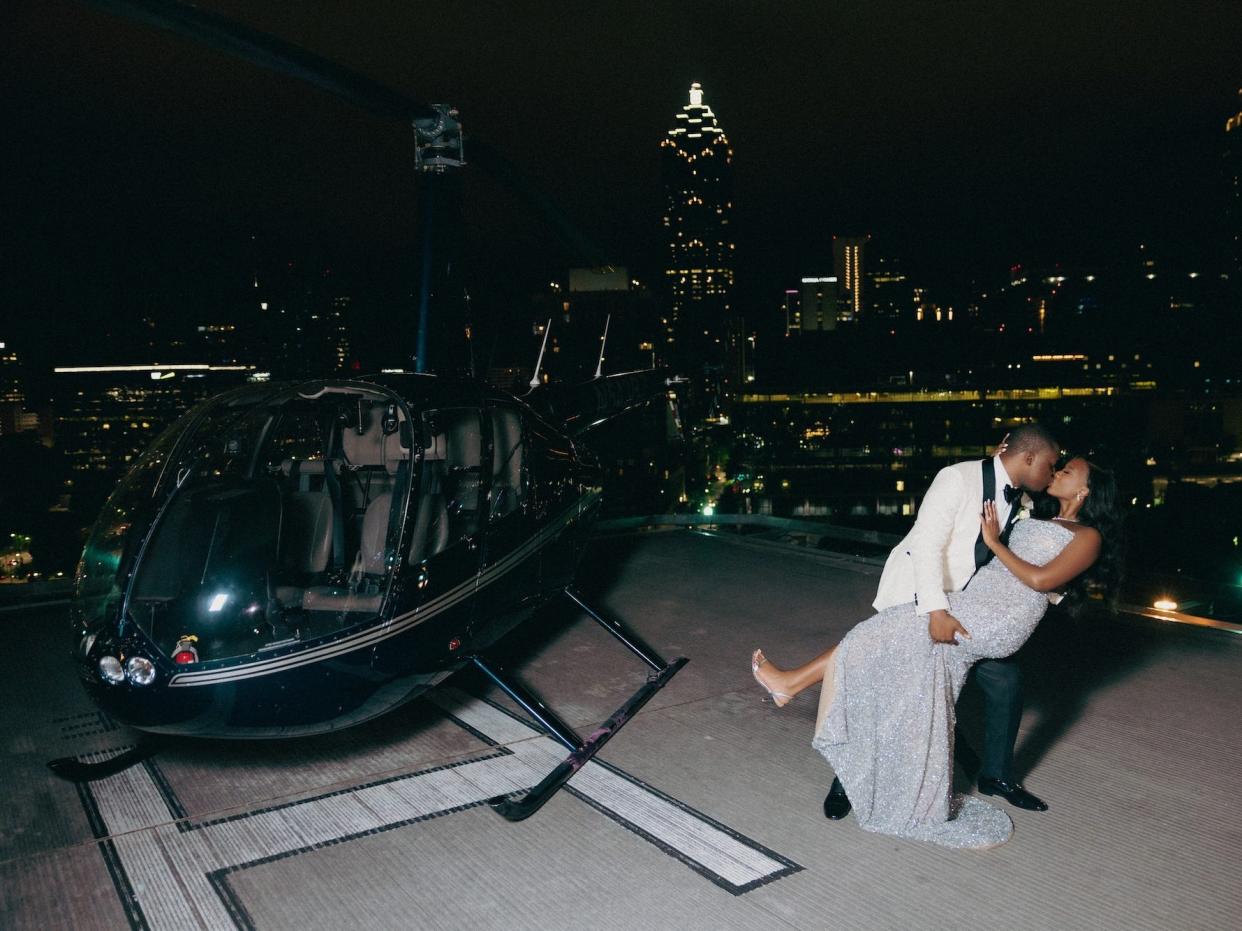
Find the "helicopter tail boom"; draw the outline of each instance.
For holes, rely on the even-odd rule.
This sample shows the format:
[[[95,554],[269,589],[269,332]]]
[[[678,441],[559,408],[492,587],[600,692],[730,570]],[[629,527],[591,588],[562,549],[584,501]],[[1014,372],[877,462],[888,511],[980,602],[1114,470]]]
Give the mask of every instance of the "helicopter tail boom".
[[[563,424],[567,432],[574,436],[578,436],[607,421],[638,406],[667,397],[669,387],[668,374],[655,368],[598,377],[577,385],[552,385],[536,387],[526,396],[526,400]]]

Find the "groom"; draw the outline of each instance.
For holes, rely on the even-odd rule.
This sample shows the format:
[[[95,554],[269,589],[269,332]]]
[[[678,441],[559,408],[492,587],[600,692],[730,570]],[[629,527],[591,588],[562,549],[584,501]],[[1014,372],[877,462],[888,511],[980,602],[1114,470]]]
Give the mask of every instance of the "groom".
[[[887,558],[874,605],[877,612],[893,605],[914,602],[917,613],[927,617],[929,637],[936,642],[953,644],[970,633],[949,613],[946,593],[964,589],[977,570],[993,557],[980,532],[980,517],[983,500],[994,500],[1005,540],[1024,503],[1024,492],[1043,492],[1051,482],[1060,448],[1049,432],[1035,423],[1013,429],[992,458],[954,464],[939,471],[923,499],[913,528]],[[1021,672],[1015,661],[984,659],[975,666],[976,680],[985,697],[985,741],[978,787],[983,794],[1000,795],[1018,808],[1045,811],[1048,805],[1026,790],[1013,778],[1013,752],[1022,711]],[[836,821],[849,813],[851,805],[839,780],[835,779],[824,803],[825,816]]]

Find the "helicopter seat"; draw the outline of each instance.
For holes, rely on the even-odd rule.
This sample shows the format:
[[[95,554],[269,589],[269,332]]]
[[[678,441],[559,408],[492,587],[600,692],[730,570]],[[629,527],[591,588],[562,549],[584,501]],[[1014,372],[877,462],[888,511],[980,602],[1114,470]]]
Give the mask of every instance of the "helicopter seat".
[[[382,587],[387,568],[385,558],[392,497],[389,491],[376,496],[368,507],[364,518],[360,538],[360,546],[346,587],[310,586],[302,593],[301,606],[308,611],[333,612],[378,612],[382,601]]]
[[[481,481],[481,465],[482,439],[477,415],[455,418],[447,424],[444,491],[451,524],[451,536],[456,538],[473,536],[479,530],[479,496]]]
[[[384,404],[364,405],[360,415],[363,429],[361,433],[352,425],[345,427],[341,434],[342,471],[352,477],[351,492],[356,504],[360,530],[364,512],[375,495],[391,490],[392,482],[390,474],[384,467],[385,438],[382,422]]]
[[[408,560],[411,565],[427,560],[444,550],[450,542],[450,531],[447,501],[442,489],[443,462],[425,458],[421,494],[412,534],[412,540]]]
[[[287,580],[307,581],[327,570],[332,551],[334,513],[330,498],[326,493],[317,491],[291,491],[285,497],[279,552],[279,563],[282,575]],[[303,588],[297,585],[276,585],[274,595],[286,608],[301,604]]]
[[[302,460],[286,459],[281,463],[280,472],[285,478],[284,506],[278,560],[282,584],[275,585],[273,594],[286,609],[300,607],[305,586],[318,580],[328,569],[332,558],[337,517],[325,473],[332,465],[322,460]]]

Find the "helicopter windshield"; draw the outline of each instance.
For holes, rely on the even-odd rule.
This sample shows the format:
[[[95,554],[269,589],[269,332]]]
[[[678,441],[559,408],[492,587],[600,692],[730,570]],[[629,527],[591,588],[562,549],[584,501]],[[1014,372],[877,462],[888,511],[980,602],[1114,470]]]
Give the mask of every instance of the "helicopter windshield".
[[[334,634],[377,618],[390,584],[411,476],[411,441],[407,416],[400,400],[375,387],[345,383],[321,383],[292,390],[243,411],[227,408],[209,411],[178,447],[174,473],[177,485],[142,552],[127,601],[128,613],[157,646],[178,663],[206,662],[252,654]]]
[[[93,630],[115,615],[122,599],[121,570],[128,562],[126,549],[141,541],[155,513],[154,495],[171,454],[189,421],[188,417],[168,428],[144,454],[112,493],[95,523],[85,546],[75,574],[75,598],[72,610],[75,621],[83,632]]]

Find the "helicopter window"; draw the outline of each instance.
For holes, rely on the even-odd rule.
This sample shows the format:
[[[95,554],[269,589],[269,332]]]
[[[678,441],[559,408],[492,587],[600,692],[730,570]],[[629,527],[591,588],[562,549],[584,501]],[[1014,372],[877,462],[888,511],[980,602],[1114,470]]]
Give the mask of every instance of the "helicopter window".
[[[87,541],[75,575],[76,599],[73,610],[78,622],[87,629],[102,623],[119,604],[122,594],[118,573],[127,560],[126,551],[132,552],[142,540],[155,512],[154,491],[175,445],[187,425],[180,420],[162,434],[110,496]]]
[[[321,415],[314,407],[300,410],[285,410],[268,446],[268,460],[272,465],[286,461],[321,460],[325,458],[323,429],[320,422]]]
[[[149,543],[148,551],[135,575],[129,605],[133,617],[162,650],[170,654],[178,639],[190,633],[197,638],[200,653],[212,659],[252,652],[270,638],[273,620],[269,592],[277,551],[281,509],[279,488],[271,477],[254,480],[226,477],[192,486],[175,497]]]
[[[489,495],[489,518],[496,521],[520,509],[525,500],[525,451],[520,412],[512,408],[494,407],[491,413],[493,433],[493,468],[492,485]]]
[[[374,618],[382,606],[409,485],[412,443],[404,409],[396,399],[369,389],[324,391],[312,398],[287,394],[241,410],[224,406],[206,412],[168,470],[177,486],[133,576],[129,605],[135,619],[167,652],[184,636],[196,636],[202,662],[254,652],[279,644],[322,636]]]
[[[286,621],[304,636],[338,628],[375,615],[381,607],[390,561],[389,554],[399,532],[411,462],[409,432],[403,408],[395,400],[366,393],[326,390],[313,397],[291,402],[271,440],[271,457],[282,457],[278,470],[285,478],[285,523],[281,546],[281,583],[274,592],[284,611]]]

